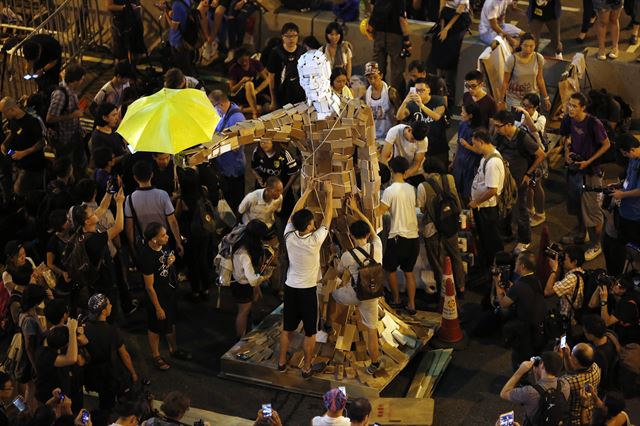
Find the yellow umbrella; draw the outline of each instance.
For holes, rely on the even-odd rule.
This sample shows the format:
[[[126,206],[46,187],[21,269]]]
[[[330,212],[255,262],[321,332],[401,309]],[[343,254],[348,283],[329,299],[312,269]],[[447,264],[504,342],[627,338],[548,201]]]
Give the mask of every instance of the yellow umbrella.
[[[129,144],[134,151],[157,152],[175,154],[186,149],[211,140],[220,117],[204,92],[194,89],[168,89],[164,88],[154,94],[137,100],[130,105],[117,131]]]

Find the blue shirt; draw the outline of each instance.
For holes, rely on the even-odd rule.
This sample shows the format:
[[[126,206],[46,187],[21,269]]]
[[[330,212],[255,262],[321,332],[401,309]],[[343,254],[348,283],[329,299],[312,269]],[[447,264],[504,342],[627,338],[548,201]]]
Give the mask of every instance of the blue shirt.
[[[178,29],[169,28],[169,42],[172,47],[178,48],[182,45],[183,39],[182,33],[185,29],[189,11],[191,4],[191,0],[174,0],[172,4],[172,16],[171,21],[180,22]]]
[[[623,198],[620,203],[619,212],[622,217],[628,220],[636,221],[640,221],[640,197],[631,197],[629,198]],[[631,159],[628,164],[626,178],[623,184],[623,191],[625,192],[640,188],[640,159]]]
[[[243,147],[226,153],[214,159],[217,168],[224,176],[231,177],[238,177],[244,175],[245,172],[246,160]],[[240,122],[246,120],[240,109],[235,103],[231,103],[230,107],[224,115],[221,111],[217,111],[221,117],[215,131],[218,133]]]

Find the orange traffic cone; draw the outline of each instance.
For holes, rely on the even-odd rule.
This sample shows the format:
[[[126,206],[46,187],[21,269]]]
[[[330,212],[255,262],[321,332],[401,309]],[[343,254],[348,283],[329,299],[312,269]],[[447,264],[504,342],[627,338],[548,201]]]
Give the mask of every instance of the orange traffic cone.
[[[452,271],[452,266],[451,261],[449,256],[444,257],[444,265],[442,277],[442,281],[440,284],[440,299],[438,308],[437,312],[442,313],[445,297],[445,289],[447,280],[449,279],[454,283],[454,279]],[[455,291],[455,285],[454,287],[454,293]]]
[[[546,283],[551,271],[549,265],[548,258],[545,254],[545,248],[549,245],[550,241],[549,230],[547,224],[543,225],[540,239],[538,256],[537,257],[536,274],[539,279],[541,283]]]
[[[463,349],[467,346],[468,341],[461,328],[458,313],[456,301],[454,283],[451,278],[446,278],[444,303],[442,313],[441,324],[435,337],[431,342],[433,347],[441,348],[448,347],[456,349]]]

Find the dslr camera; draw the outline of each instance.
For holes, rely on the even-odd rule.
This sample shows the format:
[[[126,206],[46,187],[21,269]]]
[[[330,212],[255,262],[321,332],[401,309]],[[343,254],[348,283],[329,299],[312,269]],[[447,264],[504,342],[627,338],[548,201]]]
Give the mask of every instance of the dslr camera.
[[[615,277],[607,274],[606,270],[600,269],[602,270],[597,270],[595,277],[595,280],[599,288],[600,287],[605,287],[609,288],[617,281]]]
[[[566,167],[571,173],[577,173],[580,169],[580,165],[575,163],[583,160],[581,156],[579,154],[575,153],[569,153],[569,158],[572,162],[571,164],[567,164]]]
[[[500,281],[498,282],[498,286],[504,289],[508,289],[511,285],[510,280],[512,268],[511,265],[496,265],[491,267],[491,272],[492,276],[500,276]]]
[[[546,257],[553,258],[558,257],[558,261],[560,262],[564,260],[565,254],[563,247],[558,243],[551,243],[550,245],[545,248],[544,253]]]

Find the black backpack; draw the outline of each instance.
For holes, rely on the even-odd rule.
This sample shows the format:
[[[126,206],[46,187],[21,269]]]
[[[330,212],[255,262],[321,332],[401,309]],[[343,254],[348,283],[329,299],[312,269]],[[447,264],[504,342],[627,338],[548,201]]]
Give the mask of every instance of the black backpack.
[[[195,0],[192,1],[191,6],[184,0],[176,0],[183,4],[188,9],[187,19],[183,30],[181,30],[183,41],[192,49],[197,49],[202,46],[203,40],[200,22],[201,16],[199,10],[194,6]]]
[[[562,388],[558,380],[555,389],[545,389],[536,383],[533,387],[538,393],[540,397],[538,407],[535,414],[532,419],[527,418],[526,424],[534,426],[562,426],[570,424],[570,407],[568,402],[562,392]]]
[[[442,187],[436,183],[434,179],[430,178],[426,179],[426,183],[433,189],[436,194],[435,202],[435,217],[432,219],[437,230],[444,238],[449,238],[457,234],[459,227],[459,220],[460,210],[458,201],[452,192],[449,186],[447,175],[440,175],[440,179]]]
[[[65,270],[69,272],[71,278],[74,286],[78,287],[91,286],[97,282],[99,278],[100,269],[103,263],[102,257],[96,266],[90,260],[85,244],[86,240],[90,234],[85,234],[80,230],[72,236],[62,254],[62,264]]]
[[[204,235],[216,233],[217,226],[215,218],[215,210],[212,203],[205,197],[200,197],[196,203],[196,204],[190,226],[191,235]]]

